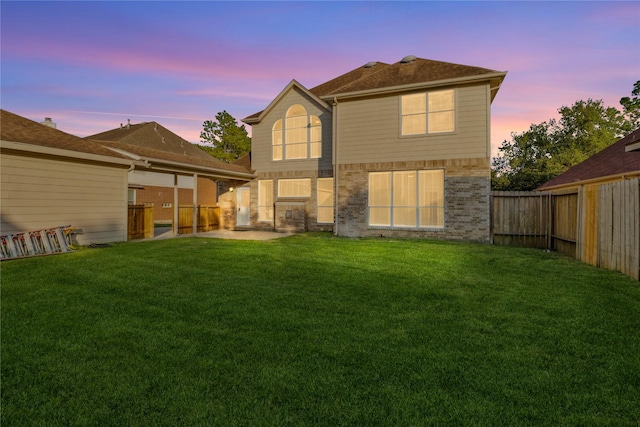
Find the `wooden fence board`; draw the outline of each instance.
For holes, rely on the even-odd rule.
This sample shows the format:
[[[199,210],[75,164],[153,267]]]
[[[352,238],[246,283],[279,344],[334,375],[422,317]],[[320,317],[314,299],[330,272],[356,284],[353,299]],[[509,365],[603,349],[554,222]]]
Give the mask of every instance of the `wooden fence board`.
[[[153,237],[154,233],[154,209],[152,205],[128,205],[128,230],[127,239],[129,240],[147,238]]]
[[[197,207],[197,232],[202,232],[214,230],[218,228],[219,222],[220,208],[217,206],[209,206],[201,205]],[[179,206],[178,211],[179,223],[178,230],[178,234],[192,234],[193,230],[193,206]]]
[[[548,192],[491,192],[491,236],[493,244],[502,245],[549,248],[571,255],[584,262],[607,269],[618,270],[640,281],[640,178],[635,178],[606,184],[594,184],[582,186],[577,192],[565,194],[552,194]]]

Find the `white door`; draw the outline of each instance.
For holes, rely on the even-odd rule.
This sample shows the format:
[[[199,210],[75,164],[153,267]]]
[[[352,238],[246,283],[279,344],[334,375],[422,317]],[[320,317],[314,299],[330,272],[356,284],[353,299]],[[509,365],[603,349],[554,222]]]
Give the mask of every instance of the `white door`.
[[[250,189],[241,187],[237,189],[237,216],[236,225],[241,227],[250,225]]]

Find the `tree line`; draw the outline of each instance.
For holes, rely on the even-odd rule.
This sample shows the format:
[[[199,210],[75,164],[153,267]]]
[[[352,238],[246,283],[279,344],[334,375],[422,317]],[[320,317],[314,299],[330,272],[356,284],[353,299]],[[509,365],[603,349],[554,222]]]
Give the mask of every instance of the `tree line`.
[[[630,97],[620,98],[621,109],[604,106],[602,100],[579,100],[569,107],[565,106],[558,109],[560,119],[553,119],[537,124],[533,124],[523,133],[511,133],[511,140],[505,140],[499,148],[499,154],[492,159],[491,183],[493,190],[506,191],[531,191],[575,165],[585,160],[640,127],[640,81],[636,81]]]

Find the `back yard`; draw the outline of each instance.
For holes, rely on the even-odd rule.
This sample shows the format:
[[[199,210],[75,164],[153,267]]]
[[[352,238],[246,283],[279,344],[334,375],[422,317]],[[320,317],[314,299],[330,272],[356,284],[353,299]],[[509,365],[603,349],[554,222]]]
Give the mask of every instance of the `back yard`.
[[[2,425],[225,425],[510,425],[637,425],[640,420],[640,284],[621,274],[597,269],[553,253],[536,250],[426,241],[340,239],[317,233],[261,242],[186,238],[122,244],[103,249],[83,249],[71,254],[2,262],[1,325]]]

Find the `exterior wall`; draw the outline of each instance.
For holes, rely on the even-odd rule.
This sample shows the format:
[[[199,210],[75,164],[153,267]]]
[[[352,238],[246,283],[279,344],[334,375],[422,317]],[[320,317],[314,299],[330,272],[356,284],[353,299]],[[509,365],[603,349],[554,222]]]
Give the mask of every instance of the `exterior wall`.
[[[304,94],[296,90],[286,94],[261,122],[252,127],[252,166],[259,178],[251,182],[251,228],[278,231],[278,227],[296,231],[333,230],[337,235],[350,237],[375,236],[412,237],[490,242],[490,143],[490,93],[488,84],[456,85],[456,104],[455,131],[450,133],[410,136],[400,136],[400,95],[396,94],[343,100],[334,108],[337,129],[334,154],[332,139],[332,114],[317,106]],[[368,226],[368,173],[376,171],[420,170],[423,169],[445,169],[445,224],[443,230],[427,229],[393,229]],[[323,158],[318,160],[272,160],[271,132],[275,121],[284,117],[286,110],[295,103],[303,104],[308,112],[320,116],[323,126]],[[335,224],[317,224],[316,178],[334,176],[334,161],[337,175],[334,179],[337,195]],[[275,222],[258,222],[258,182],[261,178],[274,180]],[[282,199],[277,198],[278,178],[311,178],[311,197],[303,199]],[[296,211],[305,212],[302,217]]]
[[[251,182],[251,228],[268,231],[293,231],[297,232],[308,231],[333,231],[333,224],[317,223],[317,178],[324,178],[331,177],[331,171],[312,171],[273,172],[269,173],[259,173],[257,179]],[[273,180],[273,199],[275,203],[275,227],[273,221],[258,221],[258,180],[269,179]],[[309,178],[311,182],[310,198],[278,198],[278,179]]]
[[[0,211],[2,233],[7,233],[70,225],[77,229],[76,239],[79,244],[103,243],[127,240],[127,166],[119,167],[2,153]]]
[[[369,163],[391,161],[409,161],[417,159],[429,160],[490,157],[489,138],[489,96],[488,85],[477,85],[456,87],[456,131],[452,133],[406,136],[400,136],[400,94],[341,102],[337,107],[338,115],[338,146],[336,155],[339,164]]]
[[[490,167],[488,158],[473,159],[369,163],[363,163],[340,165],[338,172],[337,185],[339,194],[337,212],[336,235],[354,237],[378,236],[393,237],[409,237],[486,242],[490,242],[490,211],[489,207],[490,185]],[[445,222],[443,230],[396,229],[375,227],[368,227],[368,173],[378,171],[420,170],[423,169],[445,169]]]
[[[260,123],[252,125],[252,168],[259,172],[301,171],[308,170],[332,170],[331,140],[332,136],[332,117],[331,112],[318,105],[304,93],[294,89],[284,96],[279,102]],[[322,155],[321,159],[272,160],[272,127],[278,119],[284,119],[287,109],[294,104],[301,104],[306,108],[308,113],[318,116],[322,124]]]

